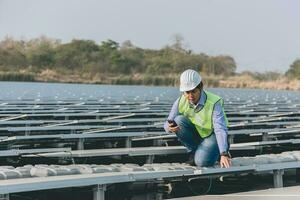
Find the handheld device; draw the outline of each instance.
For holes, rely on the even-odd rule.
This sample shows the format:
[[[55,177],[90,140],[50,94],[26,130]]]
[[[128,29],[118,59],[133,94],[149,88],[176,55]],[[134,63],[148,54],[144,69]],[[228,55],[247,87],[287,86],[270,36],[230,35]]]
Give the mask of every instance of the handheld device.
[[[175,121],[173,120],[167,120],[170,125],[171,123],[171,127],[176,127],[177,125]]]

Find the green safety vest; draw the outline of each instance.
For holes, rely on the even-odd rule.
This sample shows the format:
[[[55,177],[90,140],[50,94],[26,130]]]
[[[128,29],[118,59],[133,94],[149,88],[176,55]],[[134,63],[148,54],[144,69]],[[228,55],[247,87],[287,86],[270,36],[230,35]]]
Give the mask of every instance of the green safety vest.
[[[224,110],[223,103],[223,99],[220,97],[212,93],[205,91],[206,97],[207,97],[203,107],[199,111],[195,112],[195,109],[190,107],[190,103],[189,102],[184,96],[185,95],[181,95],[179,102],[179,113],[182,115],[186,116],[195,126],[201,138],[205,138],[209,136],[213,133],[213,112],[215,104],[220,101],[223,110]],[[228,122],[225,112],[225,118],[226,126],[228,126]]]

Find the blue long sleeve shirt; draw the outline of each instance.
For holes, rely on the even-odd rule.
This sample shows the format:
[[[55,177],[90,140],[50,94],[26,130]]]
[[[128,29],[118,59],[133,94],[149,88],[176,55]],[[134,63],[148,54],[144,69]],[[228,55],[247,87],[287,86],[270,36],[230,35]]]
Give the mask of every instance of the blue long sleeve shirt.
[[[225,115],[220,102],[217,102],[214,108],[213,113],[213,127],[216,137],[220,153],[225,152],[223,151],[228,151],[228,139],[227,141],[228,133],[228,129],[226,125],[225,116]],[[174,120],[176,116],[180,115],[179,114],[178,103],[179,105],[179,97],[173,104],[171,110],[167,119],[170,120]],[[198,107],[199,108],[203,107],[207,97],[206,96],[205,91],[204,93],[202,89],[200,98],[198,102],[194,107]],[[170,132],[168,130],[168,122],[166,121],[164,125],[164,128],[166,132]]]

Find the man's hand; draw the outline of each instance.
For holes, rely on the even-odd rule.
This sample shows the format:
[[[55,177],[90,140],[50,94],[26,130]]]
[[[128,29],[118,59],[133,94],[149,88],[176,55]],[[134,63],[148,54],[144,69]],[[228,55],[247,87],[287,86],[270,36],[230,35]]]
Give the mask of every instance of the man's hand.
[[[170,132],[175,133],[180,130],[180,128],[177,124],[175,127],[173,123],[168,123],[168,128]]]
[[[223,167],[227,168],[230,167],[231,163],[231,158],[227,156],[221,155],[220,162],[220,166]]]

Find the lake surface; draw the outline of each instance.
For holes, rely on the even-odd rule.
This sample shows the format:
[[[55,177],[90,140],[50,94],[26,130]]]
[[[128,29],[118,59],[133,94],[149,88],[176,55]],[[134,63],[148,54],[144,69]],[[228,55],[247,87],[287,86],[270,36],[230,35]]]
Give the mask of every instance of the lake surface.
[[[175,100],[178,96],[180,94],[178,88],[174,87],[135,86],[119,85],[105,85],[83,84],[71,84],[49,83],[44,83],[12,82],[0,82],[0,100],[28,100],[45,101],[49,100],[53,101],[58,100],[76,100],[80,101],[89,100],[95,100],[107,102],[112,101],[154,101],[159,102],[164,101],[171,102]],[[219,88],[208,88],[207,90],[217,93],[225,99],[225,102],[238,101],[256,102],[258,101],[297,102],[300,98],[300,92],[290,91],[271,90],[251,89],[241,89]]]

